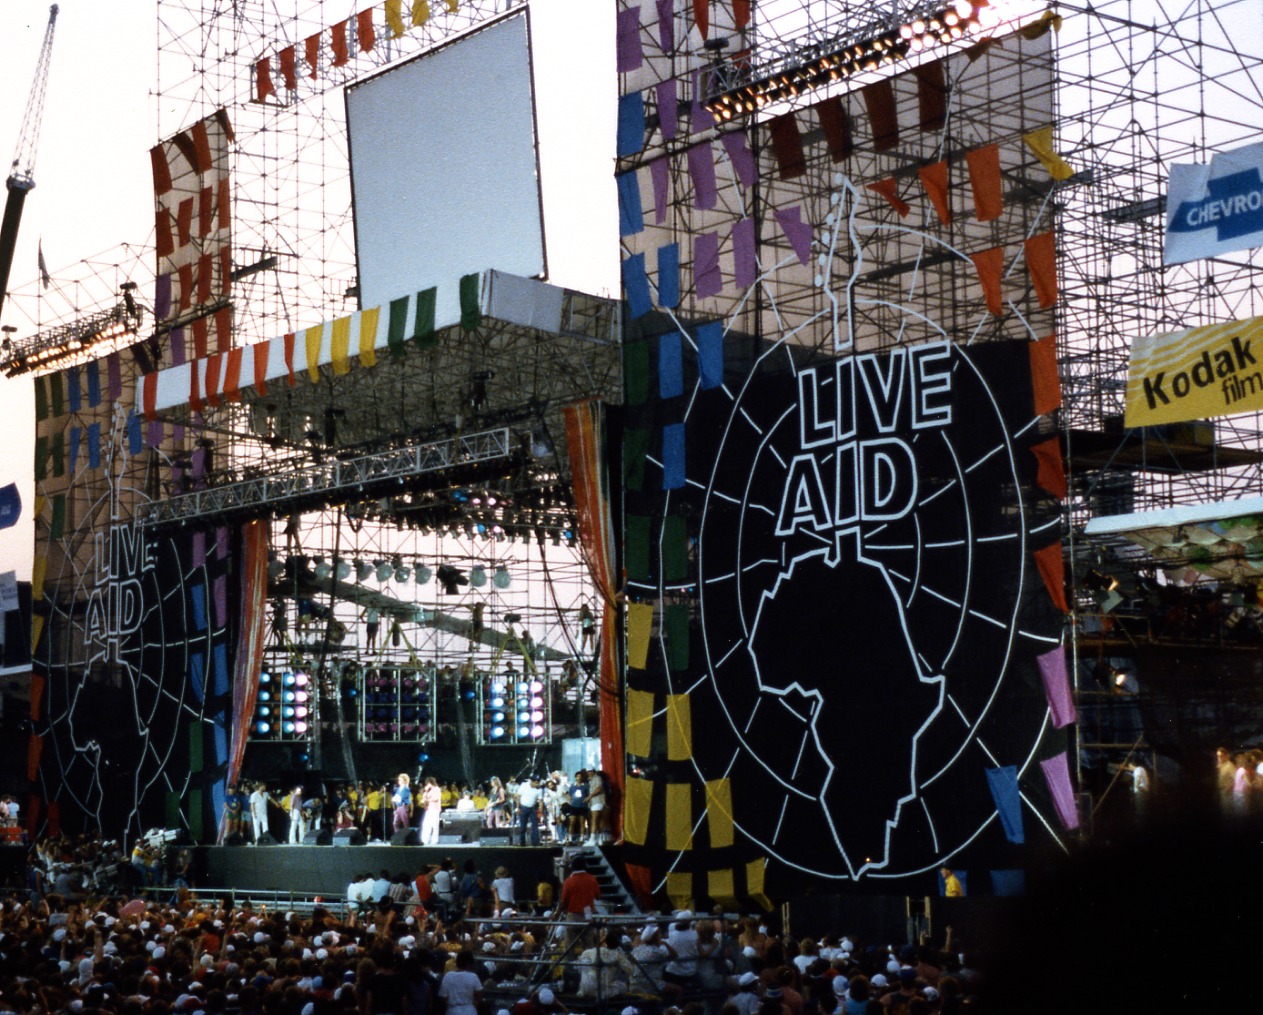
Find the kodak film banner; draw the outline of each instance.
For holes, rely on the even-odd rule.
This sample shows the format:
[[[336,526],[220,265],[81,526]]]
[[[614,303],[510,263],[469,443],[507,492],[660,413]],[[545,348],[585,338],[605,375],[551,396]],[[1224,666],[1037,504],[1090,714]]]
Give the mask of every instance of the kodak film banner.
[[[1263,142],[1215,155],[1209,164],[1173,164],[1169,176],[1163,261],[1167,265],[1253,248],[1263,244]]]
[[[1130,360],[1126,395],[1125,426],[1134,427],[1199,419],[1263,409],[1263,316],[1244,320],[1197,327],[1178,332],[1143,337],[1135,341]]]

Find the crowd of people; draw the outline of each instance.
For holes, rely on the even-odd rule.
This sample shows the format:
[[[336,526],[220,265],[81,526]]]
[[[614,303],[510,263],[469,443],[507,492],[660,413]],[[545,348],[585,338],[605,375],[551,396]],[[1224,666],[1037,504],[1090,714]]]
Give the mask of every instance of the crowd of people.
[[[437,844],[441,817],[444,811],[476,813],[485,827],[508,829],[510,840],[538,846],[541,842],[601,844],[610,841],[606,776],[598,770],[580,770],[571,778],[561,771],[504,779],[494,775],[486,784],[443,782],[432,776],[414,782],[407,773],[401,773],[390,783],[360,783],[340,785],[329,797],[305,793],[302,785],[269,788],[264,782],[229,787],[225,801],[225,834],[258,844],[268,832],[274,810],[284,815],[287,824],[284,839],[293,844],[303,842],[308,831],[327,827],[335,830],[358,829],[368,841],[388,840],[399,830],[417,827],[422,845]]]
[[[440,899],[450,886],[460,900],[470,871],[457,880],[449,862],[406,879],[362,878],[350,887],[348,906],[316,906],[310,913],[274,912],[229,898],[201,901],[187,888],[100,899],[92,891],[46,892],[41,885],[0,905],[0,1011],[136,1015],[215,1015],[219,1013],[453,1015],[555,1015],[581,1010],[637,1015],[834,1015],[957,1012],[972,1004],[977,980],[948,939],[944,948],[868,946],[853,936],[793,939],[754,919],[684,912],[638,917],[600,916],[599,887],[579,860],[554,899],[534,894],[522,902],[507,870],[498,869],[485,906],[475,876],[464,908]]]

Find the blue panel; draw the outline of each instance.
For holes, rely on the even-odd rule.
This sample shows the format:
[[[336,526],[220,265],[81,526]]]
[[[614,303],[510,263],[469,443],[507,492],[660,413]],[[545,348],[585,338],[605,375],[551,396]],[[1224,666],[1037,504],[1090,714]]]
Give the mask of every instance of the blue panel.
[[[218,696],[228,694],[230,689],[228,668],[227,647],[222,641],[214,645],[212,652],[212,680],[213,693]]]
[[[140,414],[133,412],[128,419],[128,438],[129,452],[133,457],[142,453],[144,446],[143,442],[142,419]]]
[[[620,236],[634,235],[644,230],[643,210],[637,174],[630,172],[616,176],[616,182],[619,206],[619,224]]]
[[[1021,801],[1016,766],[1005,766],[986,770],[987,781],[1007,840],[1018,845],[1024,843],[1024,830],[1022,818]]]
[[[677,331],[659,337],[658,358],[659,390],[660,398],[670,398],[684,394],[684,385],[682,355],[682,337]]]
[[[638,153],[643,148],[646,125],[644,103],[642,93],[636,92],[619,97],[618,109],[616,153],[620,158]]]
[[[71,369],[66,372],[68,391],[69,410],[73,413],[81,412],[81,388],[80,375],[78,369]]]
[[[638,318],[652,310],[652,305],[647,276],[645,270],[644,253],[638,253],[625,258],[622,264],[623,285],[626,299],[633,318]]]
[[[101,401],[100,366],[98,361],[91,361],[86,365],[88,396],[88,403],[91,408],[99,405]]]
[[[723,331],[721,322],[716,321],[699,326],[696,332],[700,385],[702,389],[712,389],[722,385],[724,368],[723,343]]]
[[[199,651],[190,654],[189,665],[189,671],[190,681],[194,695],[199,703],[204,702],[204,683],[205,657],[203,652]]]
[[[685,484],[685,424],[672,424],[663,427],[663,490],[681,489]]]
[[[69,472],[72,474],[76,471],[77,463],[82,437],[82,431],[80,427],[71,427],[69,431]]]
[[[677,242],[658,247],[658,306],[665,308],[674,308],[679,305],[680,295],[680,277],[679,246]]]
[[[88,426],[88,442],[89,464],[91,469],[99,469],[101,464],[100,451],[100,445],[101,423],[95,422]]]
[[[193,617],[193,631],[205,631],[207,624],[206,599],[206,587],[204,583],[200,582],[191,586],[191,597]]]

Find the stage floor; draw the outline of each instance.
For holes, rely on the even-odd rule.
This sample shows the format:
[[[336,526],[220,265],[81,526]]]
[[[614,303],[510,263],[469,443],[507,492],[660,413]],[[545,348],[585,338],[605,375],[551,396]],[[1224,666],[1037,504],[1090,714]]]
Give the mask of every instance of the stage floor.
[[[534,899],[536,885],[541,878],[558,876],[556,865],[563,852],[561,846],[515,847],[504,845],[451,844],[434,847],[391,846],[387,845],[342,846],[301,845],[197,847],[200,875],[197,886],[209,889],[260,890],[328,895],[330,901],[344,899],[349,885],[357,874],[387,871],[392,878],[401,872],[412,879],[423,867],[451,857],[459,873],[470,859],[490,881],[498,867],[505,866],[514,880],[519,899]]]

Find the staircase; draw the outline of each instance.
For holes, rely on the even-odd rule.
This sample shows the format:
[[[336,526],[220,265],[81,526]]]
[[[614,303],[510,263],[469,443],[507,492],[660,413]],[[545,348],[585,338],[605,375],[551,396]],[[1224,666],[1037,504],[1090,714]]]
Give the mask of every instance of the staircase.
[[[603,905],[607,915],[624,914],[634,916],[643,915],[643,911],[607,859],[600,847],[583,845],[585,846],[569,846],[564,849],[564,859],[567,867],[575,856],[583,856],[588,872],[595,876],[600,886],[600,901]]]

